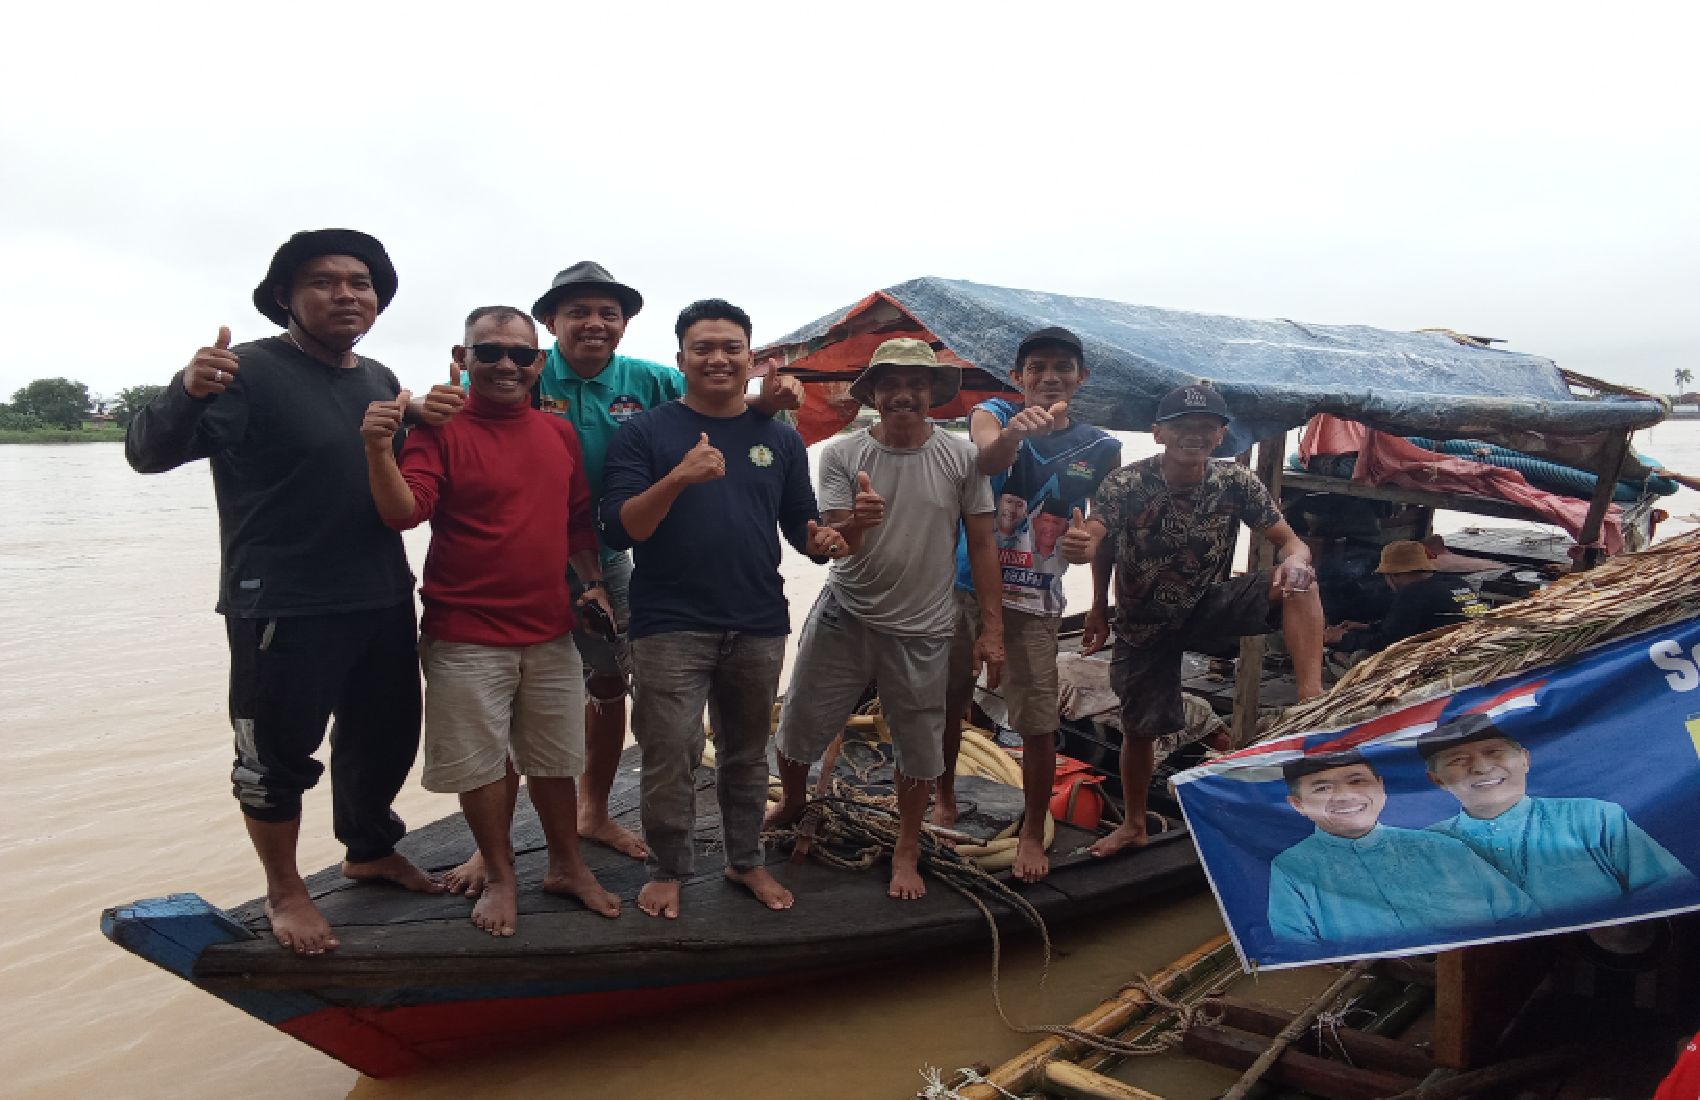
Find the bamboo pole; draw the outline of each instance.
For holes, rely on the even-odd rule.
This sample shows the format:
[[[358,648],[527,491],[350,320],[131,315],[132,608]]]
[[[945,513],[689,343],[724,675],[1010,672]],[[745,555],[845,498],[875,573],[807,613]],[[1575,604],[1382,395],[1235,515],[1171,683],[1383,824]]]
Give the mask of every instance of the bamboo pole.
[[[1284,1028],[1271,1045],[1245,1072],[1238,1082],[1222,1096],[1222,1100],[1242,1100],[1294,1040],[1303,1034],[1323,1011],[1328,1007],[1372,965],[1368,960],[1355,963],[1336,980],[1323,994],[1316,998]]]
[[[1039,1080],[1044,1065],[1051,1060],[1071,1060],[1089,1048],[1084,1044],[1057,1036],[1049,1036],[995,1069],[984,1080],[958,1090],[963,1100],[999,1100],[1001,1092],[1016,1093],[1031,1090]],[[1104,1001],[1072,1023],[1074,1028],[1100,1035],[1114,1034],[1152,1006],[1151,998],[1140,990],[1130,990]],[[1150,980],[1150,986],[1167,996],[1189,973],[1228,947],[1229,937],[1222,933],[1168,965]]]
[[[1066,1061],[1052,1061],[1044,1064],[1041,1073],[1041,1083],[1045,1091],[1074,1100],[1164,1100],[1160,1096],[1083,1068]]]

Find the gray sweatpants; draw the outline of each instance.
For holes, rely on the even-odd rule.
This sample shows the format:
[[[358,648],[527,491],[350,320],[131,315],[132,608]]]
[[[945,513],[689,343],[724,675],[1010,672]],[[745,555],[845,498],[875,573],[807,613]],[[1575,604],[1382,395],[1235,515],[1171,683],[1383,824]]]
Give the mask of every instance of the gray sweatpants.
[[[706,703],[716,738],[716,786],[727,866],[746,871],[765,862],[760,835],[768,787],[767,745],[786,639],[731,632],[669,632],[631,640],[634,687],[633,731],[642,756],[641,796],[643,832],[652,853],[649,865],[652,880],[677,881],[693,872],[695,807],[694,768],[703,747],[702,715]]]

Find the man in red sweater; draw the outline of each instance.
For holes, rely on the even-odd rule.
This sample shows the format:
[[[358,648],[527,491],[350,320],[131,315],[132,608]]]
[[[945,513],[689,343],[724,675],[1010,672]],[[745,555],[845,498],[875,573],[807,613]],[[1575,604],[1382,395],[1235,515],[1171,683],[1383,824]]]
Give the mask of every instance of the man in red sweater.
[[[601,915],[618,917],[620,900],[601,887],[578,854],[576,778],[585,767],[583,667],[573,640],[574,606],[567,579],[568,564],[589,583],[579,607],[594,600],[613,620],[603,591],[587,481],[577,434],[566,421],[530,408],[529,392],[542,365],[534,323],[520,310],[499,306],[474,309],[453,357],[470,371],[470,390],[464,411],[441,427],[419,427],[408,435],[398,463],[392,443],[409,395],[370,405],[362,426],[372,494],[382,520],[399,530],[431,520],[432,538],[424,571],[420,653],[426,681],[424,786],[432,791],[456,792],[488,872],[487,884],[472,913],[472,923],[496,936],[513,935],[517,919],[517,883],[511,841],[512,803],[506,776],[509,759],[526,778],[549,849],[543,890],[573,896]]]

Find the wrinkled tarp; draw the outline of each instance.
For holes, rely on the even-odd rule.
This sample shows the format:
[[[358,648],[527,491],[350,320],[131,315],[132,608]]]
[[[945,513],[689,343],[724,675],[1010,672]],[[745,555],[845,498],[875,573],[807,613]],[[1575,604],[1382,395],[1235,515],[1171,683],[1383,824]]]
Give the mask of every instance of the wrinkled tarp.
[[[1208,378],[1221,390],[1236,418],[1222,454],[1240,453],[1254,442],[1299,427],[1317,412],[1333,413],[1397,435],[1484,439],[1583,468],[1597,469],[1603,443],[1612,435],[1658,423],[1666,409],[1656,400],[1614,397],[1584,401],[1573,397],[1553,361],[1539,356],[1463,345],[1443,334],[1240,319],[926,277],[896,285],[790,333],[766,350],[783,354],[790,367],[855,373],[879,341],[892,335],[922,335],[942,344],[954,358],[1006,379],[1021,337],[1043,326],[1063,325],[1081,336],[1091,377],[1074,402],[1083,421],[1114,430],[1148,430],[1159,398],[1177,385]],[[855,411],[836,392],[803,419],[805,438],[834,418],[840,428]]]

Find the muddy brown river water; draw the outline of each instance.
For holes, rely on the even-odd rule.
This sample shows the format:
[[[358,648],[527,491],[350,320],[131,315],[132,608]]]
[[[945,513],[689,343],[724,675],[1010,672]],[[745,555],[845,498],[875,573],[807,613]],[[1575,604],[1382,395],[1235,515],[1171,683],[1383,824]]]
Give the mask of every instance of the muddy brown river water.
[[[976,949],[793,991],[783,996],[734,1002],[407,1080],[373,1082],[107,943],[96,927],[102,907],[166,893],[195,892],[222,906],[248,900],[262,885],[228,789],[229,732],[224,713],[226,659],[221,620],[213,613],[217,560],[216,515],[204,464],[149,478],[131,473],[116,444],[0,447],[0,751],[5,785],[0,814],[0,1095],[42,1097],[691,1097],[906,1097],[922,1085],[921,1069],[1001,1061],[1033,1041],[1006,1029],[991,1006],[989,958]],[[1215,906],[1202,895],[1062,930],[1047,986],[1039,990],[1036,947],[1018,945],[1003,978],[1010,1014],[1024,1023],[1063,1022],[1079,1015],[1139,971],[1152,972],[1220,930]],[[1700,472],[1700,423],[1675,423],[1636,441],[1674,468]],[[323,788],[309,795],[301,855],[303,868],[326,866],[341,855],[330,836],[328,797]],[[1140,1082],[1178,1100],[1212,1095],[1234,1077],[1157,1069]],[[455,811],[454,799],[424,792],[414,781],[396,808],[414,826]],[[806,613],[823,573],[790,556],[785,566],[794,622]],[[1665,505],[1678,516],[1700,512],[1700,493],[1685,491]],[[1128,458],[1149,453],[1147,440],[1129,436]],[[415,566],[423,560],[425,535],[408,539]],[[1070,590],[1083,594],[1084,570]]]

